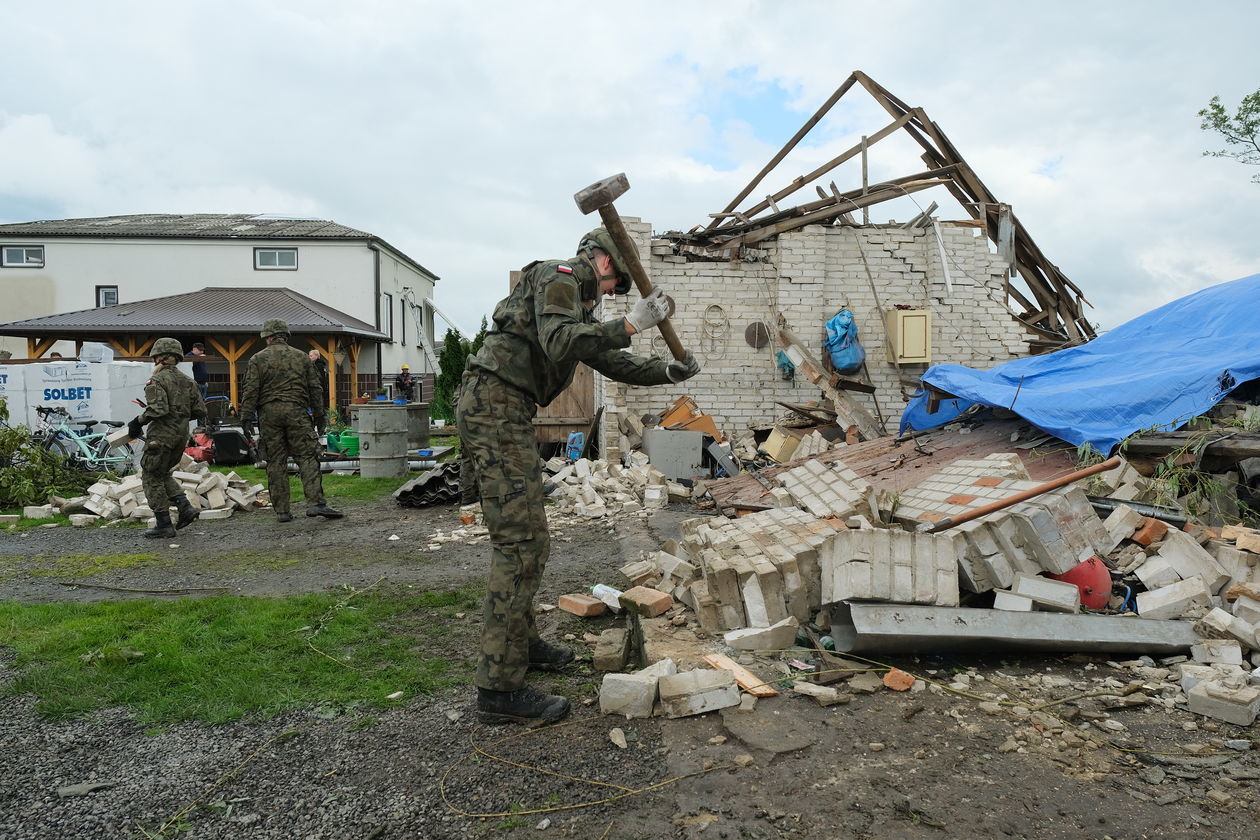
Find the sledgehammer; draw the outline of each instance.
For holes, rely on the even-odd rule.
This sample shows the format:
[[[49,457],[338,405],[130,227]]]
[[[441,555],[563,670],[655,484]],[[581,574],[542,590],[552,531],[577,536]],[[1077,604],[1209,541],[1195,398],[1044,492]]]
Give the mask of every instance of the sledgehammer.
[[[630,270],[631,278],[642,296],[647,297],[654,289],[638,256],[637,249],[624,226],[612,202],[630,188],[625,173],[620,173],[597,182],[576,193],[574,198],[583,215],[597,209],[604,224]],[[668,318],[656,325],[674,358],[681,361],[686,353]]]

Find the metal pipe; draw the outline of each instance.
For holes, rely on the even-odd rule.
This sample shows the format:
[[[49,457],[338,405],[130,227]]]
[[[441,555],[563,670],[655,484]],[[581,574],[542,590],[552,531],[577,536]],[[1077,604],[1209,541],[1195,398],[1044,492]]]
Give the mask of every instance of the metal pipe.
[[[923,523],[916,529],[921,532],[936,533],[1039,496],[1058,488],[1098,473],[1119,467],[1123,460],[1118,456],[1114,456],[1104,462],[1060,477],[1002,500],[969,510],[956,516],[943,519],[935,523]]]
[[[1177,509],[1133,501],[1103,497],[1087,496],[1096,511],[1108,514],[1113,511],[1120,505],[1128,506],[1136,512],[1147,517],[1159,519],[1179,527],[1183,525],[1190,519],[1185,513]]]

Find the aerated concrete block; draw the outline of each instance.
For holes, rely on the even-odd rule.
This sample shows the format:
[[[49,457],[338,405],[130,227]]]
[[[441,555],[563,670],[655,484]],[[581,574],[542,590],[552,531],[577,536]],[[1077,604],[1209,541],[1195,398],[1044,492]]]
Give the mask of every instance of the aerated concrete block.
[[[1260,712],[1260,686],[1249,685],[1239,688],[1230,688],[1207,680],[1195,686],[1187,692],[1187,709],[1193,713],[1200,714],[1240,726],[1251,726]]]
[[[1156,556],[1148,559],[1135,569],[1134,573],[1148,590],[1156,589],[1167,586],[1182,579],[1165,558]]]
[[[1237,597],[1234,603],[1232,612],[1235,617],[1243,620],[1254,626],[1260,627],[1260,601],[1244,595]]]
[[[1113,550],[1122,542],[1132,536],[1144,521],[1144,517],[1128,506],[1122,504],[1116,506],[1103,523],[1108,535],[1111,545],[1105,553],[1109,554]]]
[[[756,650],[779,651],[790,649],[794,645],[796,633],[800,623],[793,615],[767,628],[745,628],[728,631],[724,636],[725,644],[737,650]]]
[[[675,718],[699,714],[723,708],[740,705],[740,694],[733,672],[723,669],[697,669],[660,678],[658,686],[662,709],[667,717]]]
[[[1170,529],[1166,534],[1157,555],[1165,560],[1177,573],[1181,578],[1186,579],[1196,575],[1202,578],[1212,594],[1219,592],[1230,581],[1230,576],[1221,566],[1195,539],[1185,532]]]
[[[1018,612],[1032,612],[1035,605],[1033,600],[1029,597],[1004,590],[994,590],[995,597],[993,605],[994,609]]]
[[[1191,645],[1191,656],[1194,661],[1207,664],[1217,663],[1242,666],[1243,662],[1243,653],[1240,643],[1233,639],[1204,639]]]
[[[1057,612],[1072,613],[1079,612],[1080,602],[1080,590],[1073,584],[1038,576],[1020,575],[1016,580],[1012,591],[1016,594],[1029,598],[1035,603],[1037,609]]]
[[[1191,608],[1208,609],[1211,603],[1211,595],[1202,579],[1196,576],[1188,580],[1184,580],[1150,591],[1139,594],[1135,597],[1138,615],[1145,619],[1175,619],[1187,613]]]

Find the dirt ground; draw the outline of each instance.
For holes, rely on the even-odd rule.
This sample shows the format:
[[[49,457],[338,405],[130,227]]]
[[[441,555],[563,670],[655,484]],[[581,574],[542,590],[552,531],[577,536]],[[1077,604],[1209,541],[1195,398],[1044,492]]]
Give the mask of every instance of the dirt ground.
[[[1251,731],[1150,704],[1108,708],[1108,698],[1087,698],[1030,712],[1039,703],[1068,696],[1108,675],[1126,683],[1137,668],[1084,657],[979,659],[904,657],[886,662],[943,685],[965,674],[975,693],[997,692],[1024,705],[998,706],[948,690],[855,692],[850,703],[822,708],[812,699],[786,694],[761,700],[752,712],[730,710],[687,719],[626,720],[601,716],[585,637],[613,625],[614,619],[583,620],[553,610],[540,617],[546,637],[571,637],[587,661],[538,683],[573,700],[575,713],[558,727],[535,730],[482,726],[473,713],[471,685],[416,698],[401,710],[330,714],[317,709],[224,726],[178,725],[147,733],[118,708],[71,722],[41,722],[28,696],[0,702],[0,836],[18,838],[139,837],[187,809],[165,836],[200,838],[449,838],[482,837],[687,838],[1009,837],[1048,838],[1254,838],[1260,763]],[[286,525],[261,512],[193,526],[157,546],[129,527],[0,532],[0,597],[30,602],[234,594],[273,595],[373,585],[444,589],[481,581],[488,552],[484,539],[450,538],[461,526],[455,506],[405,510],[389,500],[349,506],[342,522],[298,519]],[[692,510],[679,508],[614,523],[598,521],[557,528],[540,602],[616,579],[616,568],[673,535]],[[692,624],[675,625],[663,618],[648,623],[651,644],[685,658],[718,647]],[[473,661],[480,621],[470,613],[447,656]],[[112,557],[115,568],[77,577],[86,556]],[[61,798],[57,788],[87,781],[109,785],[90,793]],[[745,658],[747,666],[767,677],[782,664],[770,658]],[[621,750],[608,737],[613,727],[622,729],[629,745]],[[13,678],[0,638],[0,680]]]

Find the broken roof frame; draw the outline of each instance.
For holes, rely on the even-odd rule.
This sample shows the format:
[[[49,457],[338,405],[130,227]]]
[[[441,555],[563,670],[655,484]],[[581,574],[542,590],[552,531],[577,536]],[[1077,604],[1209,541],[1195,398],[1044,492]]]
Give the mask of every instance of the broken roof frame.
[[[1082,312],[1088,303],[1080,289],[1046,258],[1008,205],[998,201],[938,126],[921,107],[911,107],[856,69],[787,143],[720,213],[712,214],[712,221],[687,233],[670,235],[689,251],[724,257],[737,256],[741,249],[784,232],[811,224],[856,223],[847,215],[853,211],[936,186],[944,186],[983,229],[1009,265],[1004,291],[1024,312],[1008,307],[1014,316],[1032,332],[1045,340],[1043,349],[1091,340],[1097,334]],[[741,211],[736,209],[855,84],[861,85],[894,120],[806,175],[798,176],[785,187]],[[906,132],[923,150],[921,157],[929,169],[840,193],[833,180],[826,190],[815,184],[818,200],[782,209],[777,203],[860,154],[864,161],[870,146],[900,130]],[[1011,284],[1012,271],[1022,279],[1030,295]]]

